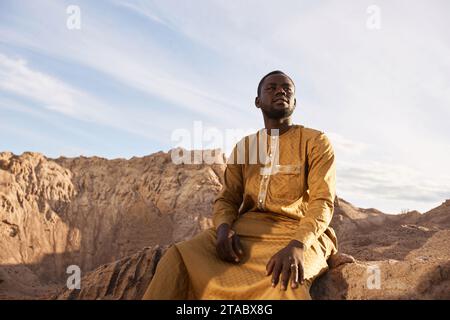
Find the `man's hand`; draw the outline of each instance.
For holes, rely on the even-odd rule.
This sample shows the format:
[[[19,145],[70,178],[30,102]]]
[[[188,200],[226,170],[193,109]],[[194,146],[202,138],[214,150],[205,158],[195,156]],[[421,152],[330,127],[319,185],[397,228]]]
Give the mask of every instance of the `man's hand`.
[[[239,263],[244,253],[238,236],[230,227],[227,223],[222,223],[217,229],[217,235],[216,250],[220,258],[225,261]]]
[[[292,240],[286,247],[282,249],[273,256],[266,265],[267,276],[272,275],[272,285],[274,288],[278,284],[280,273],[281,275],[281,289],[286,290],[290,277],[291,279],[291,288],[297,288],[299,283],[304,284],[304,272],[303,265],[304,253],[303,244],[296,240]]]

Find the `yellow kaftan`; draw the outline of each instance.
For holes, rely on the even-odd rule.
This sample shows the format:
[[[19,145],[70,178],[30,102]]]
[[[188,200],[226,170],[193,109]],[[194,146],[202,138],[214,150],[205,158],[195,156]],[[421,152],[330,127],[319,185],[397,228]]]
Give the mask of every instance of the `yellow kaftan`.
[[[294,124],[280,136],[267,134],[264,129],[244,138],[237,144],[228,160],[224,175],[224,185],[214,203],[213,217],[214,227],[202,232],[190,240],[173,245],[162,258],[157,267],[155,275],[145,294],[143,299],[310,299],[309,288],[315,278],[327,270],[327,258],[338,251],[335,233],[329,225],[333,214],[333,206],[335,195],[335,166],[333,149],[326,135],[319,131]],[[266,276],[266,264],[273,255],[288,244],[294,238],[305,245],[304,274],[307,282],[295,290],[288,286],[286,291],[271,287],[271,276]],[[239,264],[222,261],[216,253],[216,228],[223,223],[228,223],[239,236],[244,250],[244,257]]]

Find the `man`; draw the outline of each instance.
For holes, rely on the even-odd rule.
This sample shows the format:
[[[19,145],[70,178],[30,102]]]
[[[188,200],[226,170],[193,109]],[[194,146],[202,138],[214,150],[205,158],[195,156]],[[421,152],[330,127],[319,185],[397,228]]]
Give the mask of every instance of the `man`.
[[[203,231],[192,239],[173,245],[160,260],[153,279],[145,294],[143,299],[310,299],[309,289],[314,279],[328,269],[327,259],[337,252],[337,241],[334,231],[329,226],[332,217],[335,194],[335,162],[333,149],[328,139],[322,132],[293,124],[291,117],[296,107],[295,88],[293,81],[281,71],[273,71],[262,78],[258,86],[255,104],[262,111],[265,129],[244,138],[236,145],[228,161],[224,174],[223,188],[214,203],[213,218],[214,228]]]

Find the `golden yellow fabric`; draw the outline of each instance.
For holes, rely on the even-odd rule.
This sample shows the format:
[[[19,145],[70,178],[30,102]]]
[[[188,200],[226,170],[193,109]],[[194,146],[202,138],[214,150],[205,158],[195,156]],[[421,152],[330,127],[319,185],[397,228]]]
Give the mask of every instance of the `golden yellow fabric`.
[[[313,280],[328,268],[327,261],[328,257],[337,252],[337,242],[334,231],[329,227],[333,212],[333,205],[335,194],[335,171],[333,150],[327,137],[321,132],[295,124],[278,138],[278,163],[274,162],[273,145],[271,137],[263,144],[271,160],[265,163],[264,153],[259,153],[259,145],[263,135],[262,131],[246,137],[237,144],[229,158],[225,172],[223,187],[214,204],[213,219],[214,227],[202,232],[192,239],[173,245],[159,262],[155,275],[145,294],[143,299],[310,299],[309,290]],[[294,238],[305,244],[305,255],[304,264],[306,283],[295,290],[288,286],[286,291],[271,287],[271,276],[266,276],[265,266],[272,255],[287,245]],[[222,223],[229,223],[239,236],[244,250],[244,257],[239,264],[224,262],[217,256],[215,247],[216,237],[216,228]],[[254,161],[255,147],[258,151],[256,162]],[[268,166],[273,171],[264,171]],[[244,153],[240,153],[242,144]]]

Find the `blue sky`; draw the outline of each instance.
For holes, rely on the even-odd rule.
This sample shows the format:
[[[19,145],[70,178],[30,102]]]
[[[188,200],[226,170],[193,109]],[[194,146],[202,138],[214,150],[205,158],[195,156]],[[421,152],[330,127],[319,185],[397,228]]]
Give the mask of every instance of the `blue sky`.
[[[338,173],[338,195],[360,207],[374,207],[389,213],[397,213],[405,209],[428,210],[450,197],[450,46],[450,1],[299,1],[174,1],[170,0],[150,1],[113,0],[109,1],[16,1],[0,0],[0,151],[11,151],[17,154],[27,151],[41,152],[48,157],[94,155],[110,158],[128,158],[147,155],[162,150],[166,152],[177,145],[170,137],[176,129],[193,130],[194,121],[201,121],[204,128],[255,130],[263,127],[262,116],[253,103],[258,80],[269,71],[279,69],[291,75],[296,84],[298,105],[293,122],[327,132],[336,150]],[[68,5],[78,5],[81,13],[80,30],[69,30],[66,23],[70,15],[66,12]],[[378,28],[368,28],[367,21],[373,16],[372,5],[378,9]],[[202,147],[224,147],[206,143]]]

